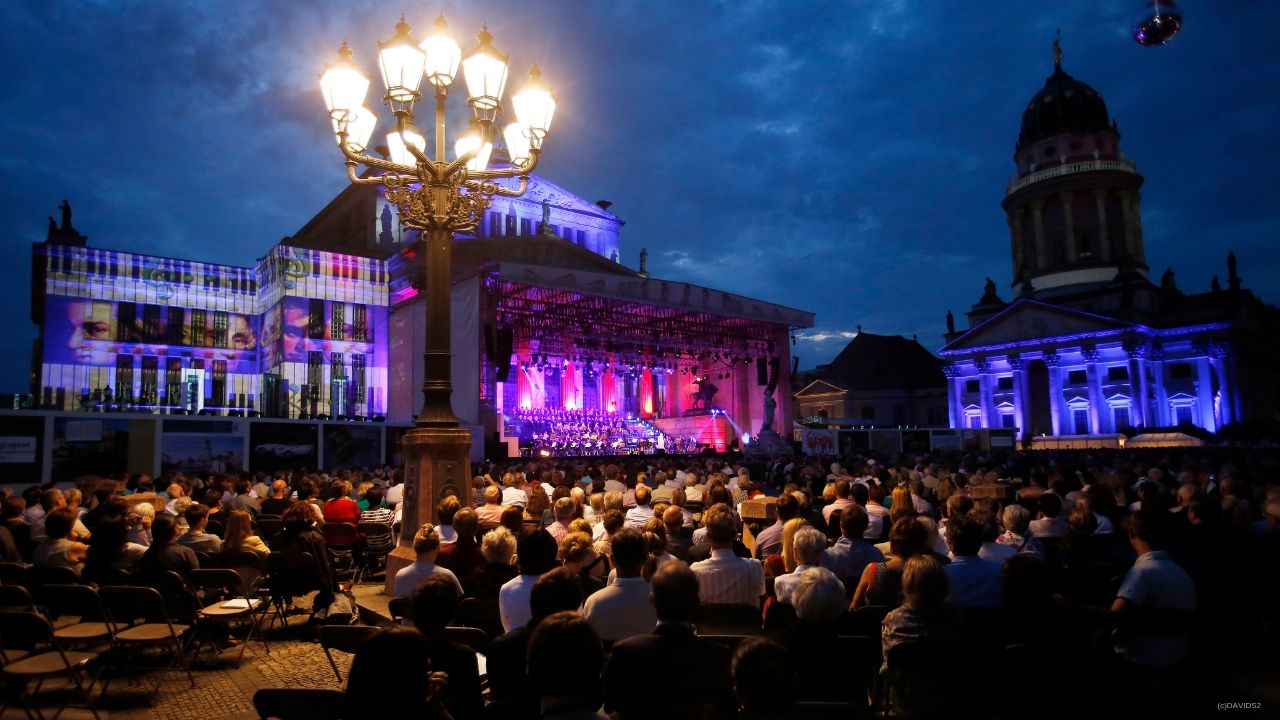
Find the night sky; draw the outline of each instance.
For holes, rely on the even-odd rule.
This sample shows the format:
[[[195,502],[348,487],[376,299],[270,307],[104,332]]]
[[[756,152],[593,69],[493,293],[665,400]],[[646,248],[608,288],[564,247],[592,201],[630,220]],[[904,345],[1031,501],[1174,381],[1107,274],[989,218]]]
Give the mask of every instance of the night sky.
[[[651,274],[719,288],[816,312],[818,325],[794,348],[805,368],[832,359],[858,325],[873,333],[917,335],[930,350],[939,348],[948,307],[960,321],[990,275],[1008,300],[1011,276],[1007,227],[1001,205],[1022,110],[1052,70],[1051,41],[1061,27],[1065,70],[1101,91],[1122,134],[1121,147],[1146,178],[1141,211],[1152,278],[1171,266],[1185,290],[1205,291],[1234,248],[1246,287],[1280,303],[1280,208],[1275,188],[1280,159],[1280,51],[1268,29],[1280,26],[1280,3],[1186,0],[1184,32],[1165,48],[1141,48],[1127,34],[1140,0],[1049,2],[582,2],[189,2],[7,2],[0,30],[0,103],[5,151],[0,157],[0,259],[11,272],[0,293],[12,322],[0,351],[0,391],[25,390],[33,326],[28,322],[30,242],[44,240],[47,219],[67,197],[78,229],[97,247],[246,265],[300,227],[346,185],[316,77],[347,35],[379,98],[375,40],[388,38],[402,9],[421,38],[442,8],[465,51],[485,19],[499,49],[512,54],[512,90],[536,59],[561,99],[540,174],[590,200],[608,199],[623,220],[623,261],[634,267],[645,246]]]

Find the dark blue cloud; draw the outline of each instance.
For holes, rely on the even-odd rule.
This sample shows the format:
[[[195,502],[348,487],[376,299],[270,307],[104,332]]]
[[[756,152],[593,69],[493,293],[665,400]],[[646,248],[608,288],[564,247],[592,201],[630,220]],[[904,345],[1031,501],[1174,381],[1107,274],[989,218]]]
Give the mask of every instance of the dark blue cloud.
[[[1246,283],[1272,302],[1280,301],[1280,207],[1271,196],[1280,140],[1273,130],[1280,115],[1280,53],[1256,32],[1280,21],[1273,4],[1188,2],[1184,33],[1167,47],[1144,50],[1127,38],[1127,24],[1138,0],[1060,3],[812,2],[494,2],[405,6],[420,29],[442,8],[465,47],[481,21],[488,20],[498,46],[512,55],[515,83],[535,58],[559,91],[561,104],[542,168],[548,177],[590,199],[609,199],[625,221],[623,258],[633,264],[641,247],[649,248],[650,271],[816,311],[819,327],[796,347],[805,366],[829,360],[858,325],[871,332],[917,334],[928,347],[938,346],[948,307],[961,319],[990,275],[1004,288],[1010,279],[1007,228],[1000,208],[1022,108],[1052,69],[1049,47],[1055,28],[1062,28],[1066,69],[1102,92],[1123,134],[1122,146],[1144,175],[1143,213],[1153,273],[1173,266],[1184,288],[1206,288],[1229,248],[1237,249]],[[5,307],[26,309],[28,242],[43,239],[44,219],[64,196],[72,200],[77,226],[95,245],[247,265],[318,211],[346,183],[323,115],[315,76],[347,35],[371,75],[376,40],[389,36],[399,8],[376,2],[134,2],[13,3],[0,30],[3,134],[9,152],[0,157],[2,258],[15,274],[0,290]],[[31,329],[23,322],[0,349],[0,388],[23,388]]]

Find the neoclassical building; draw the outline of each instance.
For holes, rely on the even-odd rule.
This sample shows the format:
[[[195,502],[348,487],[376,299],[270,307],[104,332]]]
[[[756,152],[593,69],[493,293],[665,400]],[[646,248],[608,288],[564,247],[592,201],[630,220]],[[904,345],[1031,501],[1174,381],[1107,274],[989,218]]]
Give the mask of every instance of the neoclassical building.
[[[1276,369],[1280,314],[1243,287],[1233,252],[1226,257],[1226,283],[1204,277],[1206,293],[1180,290],[1172,270],[1166,270],[1158,283],[1151,282],[1140,212],[1141,174],[1120,149],[1120,133],[1099,92],[1065,72],[1055,43],[1055,69],[1025,108],[1014,156],[1017,171],[1001,203],[1007,214],[1012,250],[1011,299],[1002,298],[990,278],[979,301],[967,312],[968,328],[958,330],[949,311],[944,357],[951,425],[958,428],[1018,427],[1022,436],[1102,434],[1157,427],[1194,426],[1214,433],[1233,423],[1275,424],[1280,410],[1280,382]]]

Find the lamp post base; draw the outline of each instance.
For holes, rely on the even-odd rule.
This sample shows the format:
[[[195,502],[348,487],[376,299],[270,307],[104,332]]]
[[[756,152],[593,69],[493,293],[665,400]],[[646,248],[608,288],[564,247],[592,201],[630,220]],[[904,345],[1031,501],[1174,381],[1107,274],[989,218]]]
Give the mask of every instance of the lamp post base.
[[[459,427],[414,427],[403,436],[403,452],[405,464],[402,526],[397,548],[387,556],[384,591],[388,595],[394,594],[394,581],[396,572],[415,561],[416,557],[412,547],[414,537],[422,524],[435,521],[434,510],[440,488],[451,483],[462,493],[460,500],[469,504],[471,499],[469,495],[471,475],[469,458],[472,439],[468,431]]]

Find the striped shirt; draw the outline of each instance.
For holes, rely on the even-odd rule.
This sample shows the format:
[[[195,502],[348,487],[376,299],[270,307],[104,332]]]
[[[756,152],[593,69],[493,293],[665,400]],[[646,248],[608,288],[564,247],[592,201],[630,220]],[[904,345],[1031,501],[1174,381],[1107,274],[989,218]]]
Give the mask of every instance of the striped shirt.
[[[705,603],[721,603],[759,605],[760,599],[766,593],[762,564],[757,560],[736,557],[730,548],[712,549],[709,559],[691,564],[691,569],[698,578],[700,602]]]

